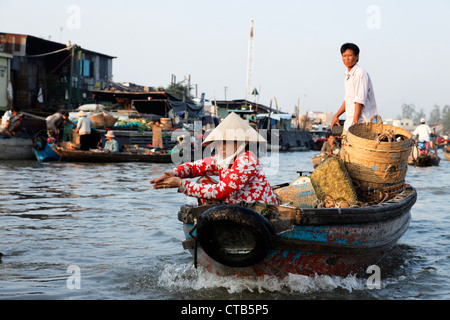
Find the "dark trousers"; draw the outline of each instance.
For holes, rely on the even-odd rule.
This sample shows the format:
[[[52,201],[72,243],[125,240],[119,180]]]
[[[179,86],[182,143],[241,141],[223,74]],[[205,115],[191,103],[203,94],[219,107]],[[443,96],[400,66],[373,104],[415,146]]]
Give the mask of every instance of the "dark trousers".
[[[88,151],[90,149],[91,139],[91,134],[82,134],[84,135],[80,135],[80,149],[86,151]]]

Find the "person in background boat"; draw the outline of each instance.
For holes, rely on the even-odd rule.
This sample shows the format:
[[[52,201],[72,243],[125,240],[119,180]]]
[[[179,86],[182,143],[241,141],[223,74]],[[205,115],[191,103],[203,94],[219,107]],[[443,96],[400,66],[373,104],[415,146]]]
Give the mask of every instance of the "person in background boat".
[[[17,108],[14,107],[10,110],[6,111],[2,117],[1,127],[0,128],[0,132],[2,132],[8,135],[16,135],[19,129],[19,127],[22,121],[22,115],[18,112],[21,111]]]
[[[413,132],[413,136],[417,139],[419,143],[424,142],[425,142],[426,148],[434,148],[432,147],[434,146],[430,145],[431,139],[430,137],[435,135],[434,134],[430,127],[426,124],[426,120],[423,118],[421,119],[420,120],[420,124]]]
[[[185,140],[185,136],[183,135],[179,136],[177,138],[178,143],[168,152],[171,154],[175,154],[180,156],[181,158],[183,155],[184,149],[191,149],[186,148],[188,143],[189,142]]]
[[[253,111],[252,114],[247,117],[247,119],[249,122],[250,126],[254,128],[256,131],[257,127],[257,115],[256,111]]]
[[[103,149],[102,150],[107,153],[118,153],[119,151],[119,143],[114,139],[115,137],[114,133],[112,130],[108,130],[107,134],[104,136],[108,139],[107,140]]]
[[[322,156],[329,155],[338,154],[339,152],[339,146],[336,140],[336,137],[332,135],[331,134],[328,138],[324,143],[322,146],[321,150],[321,154]]]
[[[250,114],[247,118],[248,121],[251,122],[256,122],[256,111],[253,111],[252,114]]]
[[[86,113],[82,110],[77,113],[78,119],[77,128],[76,126],[75,132],[79,133],[80,137],[80,149],[86,151],[90,150],[91,140],[91,126],[93,123],[91,119],[87,117]]]
[[[158,147],[162,149],[163,147],[162,134],[162,130],[159,119],[158,121],[157,119],[154,124],[152,126],[153,137],[152,138],[152,143],[153,147]]]
[[[377,115],[378,113],[372,82],[368,73],[358,65],[360,51],[357,45],[350,43],[345,43],[340,50],[343,62],[347,69],[345,73],[345,96],[344,101],[340,108],[335,115],[331,123],[330,129],[332,129],[334,125],[340,126],[339,117],[344,113],[346,113],[346,119],[344,123],[343,134],[347,132],[349,128],[352,124],[369,122],[372,116]]]
[[[232,204],[247,203],[253,203],[257,202],[276,206],[277,200],[257,158],[254,153],[246,149],[247,144],[266,140],[235,113],[232,113],[211,132],[203,143],[203,147],[213,143],[217,151],[215,155],[189,163],[183,164],[157,178],[150,181],[155,189],[166,188],[177,188],[181,192],[189,196],[198,198],[200,205],[213,201],[221,201]],[[191,182],[185,179],[201,177],[203,181]],[[221,182],[216,182],[208,176],[219,176]]]
[[[54,138],[56,142],[56,143],[62,140],[62,136],[64,132],[64,125],[67,123],[71,123],[69,124],[76,125],[70,120],[69,119],[69,114],[66,110],[62,112],[58,112],[50,116],[46,119],[46,125],[48,133],[49,138]]]

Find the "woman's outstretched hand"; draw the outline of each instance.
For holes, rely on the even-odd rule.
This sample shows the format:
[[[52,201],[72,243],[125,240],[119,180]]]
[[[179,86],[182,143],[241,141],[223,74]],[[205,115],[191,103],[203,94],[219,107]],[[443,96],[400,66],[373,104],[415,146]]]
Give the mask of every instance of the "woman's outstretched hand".
[[[170,172],[164,172],[163,175],[150,181],[151,184],[155,184],[160,182],[170,177],[174,177],[175,176],[174,173]]]
[[[163,175],[150,181],[150,183],[154,185],[153,186],[155,189],[179,187],[181,184],[181,179],[175,176],[175,174],[171,172],[164,172]]]
[[[167,178],[164,180],[153,185],[155,189],[168,188],[176,188],[180,187],[181,183],[181,179],[177,177],[173,176],[175,177],[171,177]]]

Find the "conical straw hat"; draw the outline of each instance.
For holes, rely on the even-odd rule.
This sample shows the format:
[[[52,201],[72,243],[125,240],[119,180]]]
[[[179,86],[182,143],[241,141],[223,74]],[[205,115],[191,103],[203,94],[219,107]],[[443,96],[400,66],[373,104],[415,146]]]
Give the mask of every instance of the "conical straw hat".
[[[237,113],[232,112],[211,132],[201,146],[206,146],[215,141],[234,141],[257,142],[267,142],[254,128],[252,128],[249,124],[236,114]]]

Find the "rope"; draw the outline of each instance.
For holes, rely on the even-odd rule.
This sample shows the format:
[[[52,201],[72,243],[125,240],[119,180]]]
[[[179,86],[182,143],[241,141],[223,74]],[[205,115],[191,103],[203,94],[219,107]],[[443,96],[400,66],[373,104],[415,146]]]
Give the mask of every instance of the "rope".
[[[194,266],[196,270],[198,265],[197,262],[197,255],[198,241],[198,237],[193,235],[193,232],[196,230],[197,226],[197,219],[194,219],[194,226],[190,232],[189,233],[190,236],[195,239],[194,250]]]
[[[72,49],[75,46],[71,45],[73,46],[68,47],[58,50],[51,52],[41,54],[33,55],[28,55],[26,56],[32,58],[37,57],[41,57],[49,55],[58,53],[64,51]]]

